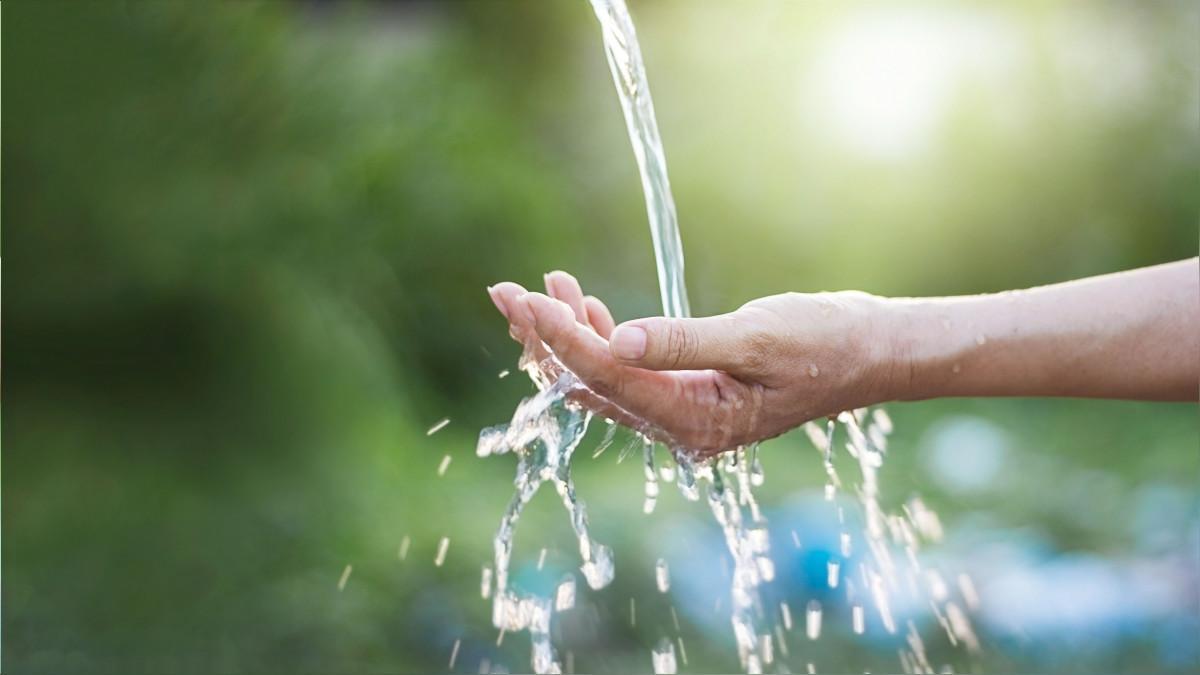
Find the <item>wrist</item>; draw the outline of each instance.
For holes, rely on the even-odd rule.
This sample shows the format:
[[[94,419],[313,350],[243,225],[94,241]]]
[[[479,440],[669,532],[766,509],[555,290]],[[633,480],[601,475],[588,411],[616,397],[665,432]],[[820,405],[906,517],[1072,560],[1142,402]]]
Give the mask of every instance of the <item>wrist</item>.
[[[869,356],[874,384],[871,394],[872,403],[923,398],[918,389],[919,378],[918,347],[922,339],[916,334],[920,325],[918,316],[920,309],[915,303],[903,299],[875,297],[876,306],[871,314],[872,320],[871,334],[873,347]]]

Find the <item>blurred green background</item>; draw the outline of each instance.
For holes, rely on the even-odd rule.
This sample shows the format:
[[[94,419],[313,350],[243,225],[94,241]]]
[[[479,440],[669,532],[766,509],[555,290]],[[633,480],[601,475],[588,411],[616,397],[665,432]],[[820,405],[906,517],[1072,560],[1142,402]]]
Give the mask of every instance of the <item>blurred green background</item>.
[[[529,669],[527,635],[497,641],[478,580],[512,484],[513,458],[474,458],[477,430],[506,419],[532,386],[514,370],[517,351],[483,289],[501,279],[536,286],[545,270],[570,269],[622,319],[656,313],[658,294],[638,178],[588,3],[497,0],[447,3],[8,3],[4,27],[3,214],[10,272],[6,340],[3,512],[3,668],[9,672],[444,672],[455,640],[462,640],[455,670]],[[1197,255],[1200,193],[1200,14],[1193,3],[1030,3],[1003,5],[633,2],[679,208],[694,312],[717,313],[769,292],[854,288],[889,295],[977,293],[1047,283]],[[1195,672],[1200,666],[1200,441],[1195,404],[1018,400],[955,400],[891,406],[897,429],[882,485],[889,505],[918,492],[941,513],[949,534],[937,557],[975,577],[984,654],[972,659],[926,630],[933,663],[965,671]],[[578,671],[649,671],[649,647],[674,632],[668,607],[678,605],[691,673],[736,669],[728,622],[710,610],[721,591],[718,533],[704,509],[666,490],[655,515],[642,516],[640,468],[609,453],[590,462],[591,435],[576,474],[598,538],[616,550],[617,581],[556,621],[556,642]],[[765,444],[763,502],[774,527],[780,592],[797,609],[828,590],[809,577],[830,527],[819,459],[800,433]],[[792,636],[791,671],[895,671],[898,641],[873,625],[856,641],[831,600],[821,641]],[[519,585],[545,590],[579,562],[556,496],[540,495],[519,528],[514,572]],[[670,597],[654,592],[653,561],[666,556],[677,577]],[[439,537],[451,538],[445,566],[432,565]],[[811,544],[789,553],[788,528]],[[628,622],[629,597],[639,598],[637,627]]]

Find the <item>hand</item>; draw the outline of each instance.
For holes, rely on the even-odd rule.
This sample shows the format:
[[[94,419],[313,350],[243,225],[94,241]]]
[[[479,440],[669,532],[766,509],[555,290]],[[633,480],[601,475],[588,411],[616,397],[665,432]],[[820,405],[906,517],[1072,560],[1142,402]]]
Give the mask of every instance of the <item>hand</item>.
[[[807,421],[880,401],[892,375],[886,337],[876,328],[881,299],[862,293],[781,294],[752,301],[730,314],[694,319],[644,318],[614,326],[612,315],[602,302],[584,294],[574,276],[555,271],[545,276],[548,297],[507,281],[488,289],[493,301],[509,321],[512,336],[527,346],[539,362],[552,353],[590,389],[578,399],[591,409],[669,443],[706,455],[780,434]]]

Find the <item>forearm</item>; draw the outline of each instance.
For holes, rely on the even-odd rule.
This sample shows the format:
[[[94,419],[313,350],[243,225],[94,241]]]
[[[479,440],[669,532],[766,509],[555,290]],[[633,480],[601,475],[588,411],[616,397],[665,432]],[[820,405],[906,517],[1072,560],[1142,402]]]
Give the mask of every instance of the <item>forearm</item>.
[[[1019,291],[968,297],[887,300],[884,323],[893,347],[886,375],[886,398],[908,400],[958,396],[1066,396],[1163,400],[1196,400],[1200,386],[1200,269],[1197,258],[1159,266]]]

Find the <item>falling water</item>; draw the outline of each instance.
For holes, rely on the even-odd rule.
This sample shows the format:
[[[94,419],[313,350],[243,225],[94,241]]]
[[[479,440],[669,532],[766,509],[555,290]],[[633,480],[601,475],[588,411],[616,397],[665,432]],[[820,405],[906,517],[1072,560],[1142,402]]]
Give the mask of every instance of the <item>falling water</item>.
[[[609,585],[615,573],[611,550],[591,538],[585,505],[577,498],[569,467],[593,415],[568,399],[568,394],[587,388],[552,356],[540,363],[531,358],[535,344],[527,344],[520,364],[539,391],[520,403],[509,423],[483,430],[476,451],[480,457],[511,452],[517,455],[516,490],[494,539],[493,569],[485,569],[480,593],[493,599],[493,621],[502,638],[506,632],[527,630],[531,637],[533,670],[537,672],[562,672],[549,635],[552,614],[575,605],[574,575],[560,581],[552,600],[510,588],[508,576],[516,525],[524,507],[547,480],[555,486],[580,545],[581,573],[593,591]],[[749,673],[759,672],[774,661],[776,650],[787,656],[784,632],[793,628],[789,609],[782,604],[783,627],[764,608],[758,588],[775,577],[767,525],[751,490],[765,480],[756,445],[735,448],[715,458],[700,461],[685,447],[670,447],[675,466],[654,467],[654,443],[638,433],[643,446],[645,489],[644,513],[653,512],[659,492],[658,480],[674,481],[686,500],[697,501],[702,493],[722,531],[732,560],[730,620],[741,665]],[[890,599],[905,586],[916,595],[922,569],[916,555],[921,541],[940,540],[941,528],[936,515],[917,500],[909,501],[902,516],[885,513],[879,504],[878,476],[892,424],[883,409],[843,412],[823,428],[811,421],[804,428],[821,453],[827,479],[826,496],[832,501],[843,484],[834,468],[835,432],[838,422],[845,430],[847,451],[857,462],[862,481],[856,486],[866,522],[863,535],[869,555],[857,566],[858,584],[850,582],[851,572],[832,563],[828,570],[829,587],[843,586],[848,600],[853,603],[853,631],[864,633],[863,600],[871,601],[886,632],[897,632]],[[624,0],[590,0],[601,28],[604,47],[640,173],[654,247],[664,316],[684,318],[690,315],[685,283],[682,246],[662,147],[637,36]],[[965,610],[948,593],[931,594],[930,606],[952,642],[979,648]],[[907,668],[926,667],[923,643],[910,622],[902,663]],[[655,672],[674,672],[676,665],[673,643],[665,637],[652,652]],[[816,640],[821,632],[821,604],[809,602],[805,619],[807,637]],[[968,609],[978,602],[968,577],[960,577],[961,596]],[[668,591],[669,574],[664,560],[656,566],[656,583],[662,592]],[[612,442],[616,426],[608,419],[608,430],[592,457],[598,457]],[[852,546],[850,533],[841,533],[842,556],[848,560]],[[630,597],[630,622],[636,626],[635,601]],[[899,564],[893,552],[894,543],[903,549]],[[449,421],[444,419],[428,431],[433,434]],[[799,549],[801,541],[793,530],[792,540]],[[681,636],[676,636],[685,661]]]
[[[667,173],[666,160],[658,130],[647,78],[635,30],[624,0],[590,0],[601,27],[605,52],[620,100],[641,178],[654,248],[664,315],[670,317],[688,317],[690,313],[684,276],[684,260],[675,207]]]

